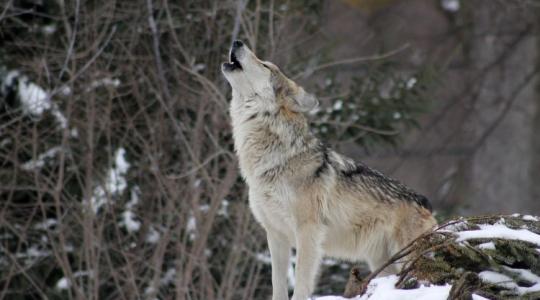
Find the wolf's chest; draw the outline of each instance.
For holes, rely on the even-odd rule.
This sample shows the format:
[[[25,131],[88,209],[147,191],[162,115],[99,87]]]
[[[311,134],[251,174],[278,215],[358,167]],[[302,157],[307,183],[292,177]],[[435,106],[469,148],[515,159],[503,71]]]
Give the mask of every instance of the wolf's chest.
[[[250,207],[257,221],[264,227],[268,229],[278,230],[293,240],[294,216],[292,213],[291,204],[291,193],[285,190],[273,189],[267,189],[261,188],[256,190],[250,187],[250,192],[249,201]]]

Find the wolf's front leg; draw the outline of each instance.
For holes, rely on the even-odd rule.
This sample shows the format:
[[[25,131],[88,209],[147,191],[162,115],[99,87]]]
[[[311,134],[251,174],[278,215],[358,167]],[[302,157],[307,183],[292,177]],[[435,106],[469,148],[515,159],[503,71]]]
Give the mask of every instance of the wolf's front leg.
[[[317,225],[305,224],[298,228],[296,235],[296,251],[297,259],[295,279],[296,282],[293,295],[292,300],[306,300],[310,296],[314,289],[315,281],[322,256],[322,251],[321,246],[322,242],[323,232]]]
[[[288,300],[287,270],[289,262],[291,246],[284,234],[267,229],[267,239],[271,257],[272,277],[272,288],[273,292],[272,296],[272,300]]]

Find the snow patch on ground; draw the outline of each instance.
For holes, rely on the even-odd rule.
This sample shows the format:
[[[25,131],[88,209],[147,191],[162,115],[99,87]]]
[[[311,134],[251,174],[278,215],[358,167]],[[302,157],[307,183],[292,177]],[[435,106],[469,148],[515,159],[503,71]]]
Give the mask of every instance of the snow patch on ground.
[[[371,281],[365,294],[351,299],[358,300],[392,300],[396,299],[405,300],[447,300],[451,287],[451,285],[437,286],[438,285],[422,286],[416,289],[412,289],[404,290],[395,288],[395,285],[398,280],[396,274],[384,277],[376,278]],[[315,298],[317,300],[344,300],[348,298],[338,297],[340,296],[327,296]]]

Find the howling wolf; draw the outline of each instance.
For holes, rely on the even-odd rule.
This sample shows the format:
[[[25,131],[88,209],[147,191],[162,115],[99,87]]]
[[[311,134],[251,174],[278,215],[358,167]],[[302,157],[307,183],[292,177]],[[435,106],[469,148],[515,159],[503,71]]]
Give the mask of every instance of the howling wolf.
[[[318,100],[286,76],[272,63],[258,59],[251,50],[240,41],[235,41],[230,50],[230,61],[222,64],[222,71],[232,88],[231,114],[235,149],[238,155],[241,172],[249,187],[249,205],[256,219],[265,228],[271,257],[272,272],[273,300],[288,299],[287,280],[286,276],[291,247],[295,247],[297,252],[296,277],[292,300],[307,300],[313,291],[319,264],[324,255],[351,261],[366,260],[371,270],[381,266],[395,253],[409,242],[436,224],[428,200],[397,181],[389,178],[377,171],[333,151],[311,133],[305,113],[318,106]],[[392,264],[383,273],[397,272],[398,266]]]

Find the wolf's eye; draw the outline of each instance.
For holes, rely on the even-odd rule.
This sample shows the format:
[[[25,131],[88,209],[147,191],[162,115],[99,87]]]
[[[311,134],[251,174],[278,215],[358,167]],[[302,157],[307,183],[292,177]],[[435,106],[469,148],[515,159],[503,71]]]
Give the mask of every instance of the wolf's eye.
[[[263,63],[262,62],[263,67],[267,68],[267,69],[271,70],[269,66]]]

